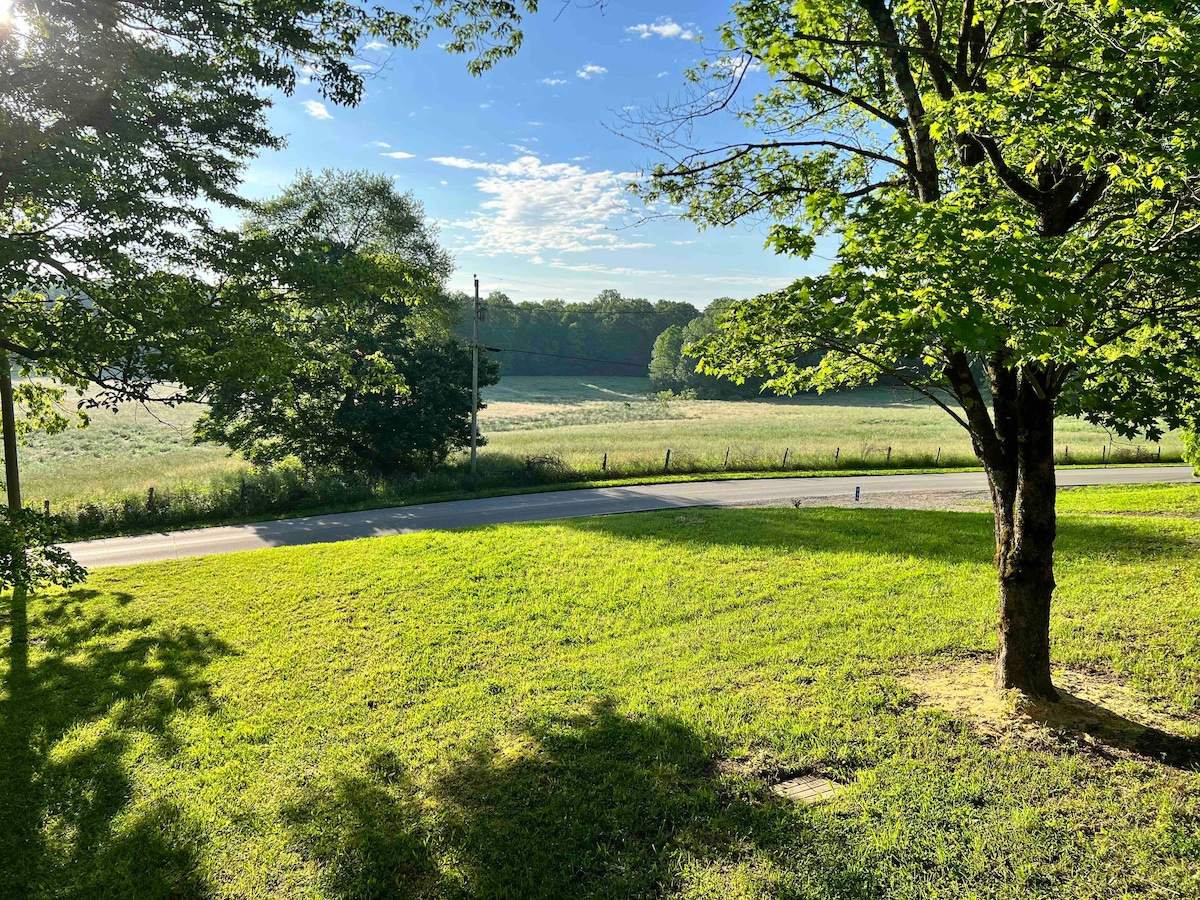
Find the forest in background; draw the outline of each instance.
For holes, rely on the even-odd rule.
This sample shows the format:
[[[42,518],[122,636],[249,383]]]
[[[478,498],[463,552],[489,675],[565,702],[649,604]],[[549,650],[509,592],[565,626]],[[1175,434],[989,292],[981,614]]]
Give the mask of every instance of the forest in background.
[[[537,375],[644,376],[648,371],[655,342],[662,333],[673,326],[683,328],[702,314],[691,303],[623,297],[617,290],[605,289],[592,302],[572,303],[556,300],[514,302],[502,292],[494,292],[485,299],[486,319],[480,325],[481,344],[501,351],[488,354],[500,362],[502,375]],[[455,332],[466,341],[471,337],[471,298],[462,294],[463,313]]]

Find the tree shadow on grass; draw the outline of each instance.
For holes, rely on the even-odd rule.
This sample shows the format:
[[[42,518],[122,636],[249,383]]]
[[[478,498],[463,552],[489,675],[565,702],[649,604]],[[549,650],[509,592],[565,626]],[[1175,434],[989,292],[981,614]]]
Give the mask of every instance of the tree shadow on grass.
[[[48,892],[59,896],[108,897],[204,896],[207,892],[195,871],[194,833],[170,802],[138,800],[129,760],[132,749],[167,759],[177,750],[170,728],[172,715],[193,708],[213,709],[215,702],[201,672],[211,659],[232,651],[222,641],[199,629],[158,629],[151,618],[112,612],[135,603],[134,597],[79,589],[36,603],[37,614],[30,620],[29,598],[20,589],[9,596],[5,683],[0,699],[0,861],[0,897],[24,897]]]
[[[715,747],[684,722],[667,716],[625,716],[603,701],[581,716],[544,721],[511,738],[486,745],[420,788],[393,756],[375,757],[367,777],[347,779],[311,791],[286,814],[301,853],[320,865],[329,894],[346,897],[638,898],[663,895],[695,873],[715,879],[743,863],[754,866],[786,852],[787,869],[803,871],[804,896],[873,897],[881,891],[870,872],[855,863],[842,826],[822,812],[771,797],[759,780],[719,774]],[[801,896],[783,878],[774,885],[774,897]]]
[[[1027,703],[1021,708],[1024,714],[1049,728],[1061,742],[1071,747],[1111,759],[1124,754],[1143,756],[1173,767],[1195,770],[1200,769],[1200,738],[1189,738],[1137,721],[1060,689],[1058,703]]]
[[[681,544],[770,548],[785,551],[874,554],[924,559],[940,563],[990,565],[995,552],[993,519],[990,512],[961,512],[868,508],[856,509],[811,507],[800,510],[774,508],[713,510],[701,508],[563,520],[561,524],[574,530],[639,541],[655,541]],[[1101,553],[1115,562],[1144,559],[1150,555],[1194,556],[1200,544],[1172,529],[1150,527],[1135,523],[1074,517],[1060,520],[1057,549],[1061,557]]]

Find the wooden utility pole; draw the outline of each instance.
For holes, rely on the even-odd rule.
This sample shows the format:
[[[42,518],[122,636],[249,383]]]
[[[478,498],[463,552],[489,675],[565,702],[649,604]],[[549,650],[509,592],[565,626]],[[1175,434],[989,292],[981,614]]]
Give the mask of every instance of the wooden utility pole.
[[[473,366],[472,377],[471,441],[470,446],[470,473],[473,484],[477,474],[478,414],[479,391],[478,386],[479,358],[479,325],[482,309],[480,297],[479,278],[474,276],[474,308],[472,322],[472,362]]]
[[[15,416],[15,408],[11,370],[11,360],[7,352],[0,351],[0,424],[3,430],[3,447],[5,463],[7,498],[9,508],[14,511],[19,510],[23,507],[20,484],[17,450],[17,440]]]

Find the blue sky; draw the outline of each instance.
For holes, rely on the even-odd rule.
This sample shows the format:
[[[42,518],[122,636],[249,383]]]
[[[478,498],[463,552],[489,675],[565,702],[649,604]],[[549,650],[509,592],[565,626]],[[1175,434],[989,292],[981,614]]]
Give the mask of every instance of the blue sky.
[[[363,103],[353,110],[324,105],[310,85],[277,102],[272,125],[290,141],[286,150],[261,156],[247,171],[246,192],[252,196],[270,195],[302,168],[366,169],[392,174],[399,188],[415,193],[459,264],[451,286],[468,289],[472,273],[478,273],[484,292],[500,288],[516,299],[588,300],[610,286],[629,296],[685,300],[701,305],[718,296],[748,296],[781,286],[825,264],[778,257],[764,249],[762,229],[736,228],[700,232],[689,222],[659,219],[638,225],[640,203],[622,187],[640,170],[656,162],[652,152],[611,131],[626,107],[651,107],[682,87],[685,68],[720,49],[714,33],[727,14],[725,3],[610,0],[604,10],[569,7],[555,20],[556,3],[527,21],[525,43],[518,55],[477,79],[467,74],[462,58],[447,55],[433,43],[415,52],[363,48],[364,65],[375,64]]]

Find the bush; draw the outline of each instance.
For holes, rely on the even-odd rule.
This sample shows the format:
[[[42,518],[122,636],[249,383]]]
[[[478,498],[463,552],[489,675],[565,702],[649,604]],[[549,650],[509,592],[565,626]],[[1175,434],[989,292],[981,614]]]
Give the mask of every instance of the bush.
[[[1183,436],[1184,448],[1184,460],[1194,466],[1196,475],[1200,477],[1200,426],[1198,428],[1184,432]]]

